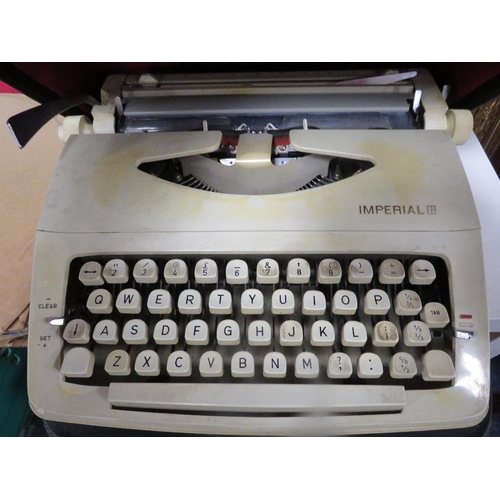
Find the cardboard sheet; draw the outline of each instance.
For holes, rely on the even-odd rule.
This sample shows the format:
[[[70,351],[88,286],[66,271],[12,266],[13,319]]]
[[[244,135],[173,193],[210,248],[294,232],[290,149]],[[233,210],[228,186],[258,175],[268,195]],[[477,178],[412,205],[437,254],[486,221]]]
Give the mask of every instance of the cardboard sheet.
[[[45,126],[24,149],[19,150],[6,124],[7,118],[39,104],[22,95],[13,93],[2,93],[0,97],[0,345],[21,345],[25,343],[28,317],[34,240],[36,228],[52,173],[63,146],[58,137],[57,127],[62,118],[58,117]]]

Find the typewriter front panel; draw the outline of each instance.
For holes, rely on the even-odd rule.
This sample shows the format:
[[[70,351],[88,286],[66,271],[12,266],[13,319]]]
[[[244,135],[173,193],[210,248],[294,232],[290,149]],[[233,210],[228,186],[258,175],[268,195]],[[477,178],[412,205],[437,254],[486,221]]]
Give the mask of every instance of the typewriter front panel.
[[[468,183],[455,148],[444,131],[370,131],[310,131],[295,134],[297,146],[313,153],[285,165],[263,168],[283,172],[278,179],[287,178],[287,171],[296,162],[306,169],[309,162],[328,162],[337,157],[356,158],[373,163],[373,167],[345,179],[318,187],[271,194],[212,192],[176,184],[143,172],[139,167],[145,163],[160,159],[176,158],[187,164],[200,161],[195,149],[206,150],[217,149],[222,135],[216,132],[83,136],[72,138],[65,149],[57,168],[39,226],[39,230],[55,232],[192,232],[273,231],[287,230],[300,232],[306,229],[320,231],[408,231],[415,230],[443,232],[479,228],[479,223]],[[232,169],[205,158],[198,170],[215,168]],[[265,187],[265,174],[260,185]],[[241,181],[243,187],[249,183]]]

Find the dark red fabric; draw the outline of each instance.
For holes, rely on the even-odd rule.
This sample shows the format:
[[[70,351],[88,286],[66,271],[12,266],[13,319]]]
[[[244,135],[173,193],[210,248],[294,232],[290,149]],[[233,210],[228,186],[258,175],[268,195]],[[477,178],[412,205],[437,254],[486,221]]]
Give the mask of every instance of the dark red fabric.
[[[170,62],[126,62],[72,63],[28,63],[12,63],[19,69],[60,96],[68,96],[85,93],[100,99],[100,89],[106,77],[113,74],[170,73],[195,73],[257,71],[303,71],[372,68],[413,68],[424,67],[429,68],[439,86],[450,84],[452,89],[448,101],[450,105],[464,98],[476,89],[496,76],[500,75],[500,63],[454,62],[430,63],[415,62],[411,63],[294,63],[192,63]]]
[[[465,62],[461,63],[436,63],[426,64],[433,75],[438,85],[442,86],[447,84],[451,85],[451,92],[448,98],[448,103],[452,104],[463,99],[481,86],[500,74],[500,63],[474,63]]]
[[[19,93],[17,90],[4,83],[0,81],[0,94],[15,93]]]
[[[173,72],[175,65],[170,63],[103,63],[13,63],[16,67],[41,84],[63,97],[84,93],[95,97],[100,101],[100,90],[106,77],[113,74],[134,74],[168,72]]]

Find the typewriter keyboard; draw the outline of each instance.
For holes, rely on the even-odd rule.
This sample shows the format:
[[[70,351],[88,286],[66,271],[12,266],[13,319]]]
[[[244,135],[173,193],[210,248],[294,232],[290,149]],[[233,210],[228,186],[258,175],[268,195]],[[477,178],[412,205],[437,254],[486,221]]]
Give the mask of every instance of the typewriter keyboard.
[[[331,255],[275,256],[116,256],[75,258],[70,265],[64,323],[60,330],[64,341],[61,373],[71,383],[104,386],[112,382],[272,384],[372,384],[403,385],[406,389],[439,388],[451,385],[454,377],[453,347],[447,270],[444,261],[436,257]]]

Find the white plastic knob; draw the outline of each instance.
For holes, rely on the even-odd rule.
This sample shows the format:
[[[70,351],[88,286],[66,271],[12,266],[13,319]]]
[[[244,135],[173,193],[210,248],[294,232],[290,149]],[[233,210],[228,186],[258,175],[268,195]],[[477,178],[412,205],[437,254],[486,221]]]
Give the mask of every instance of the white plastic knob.
[[[447,122],[447,129],[455,145],[460,145],[465,144],[473,132],[473,114],[468,110],[453,110],[449,109],[446,114]]]
[[[93,134],[93,128],[88,117],[81,115],[76,116],[68,116],[64,118],[63,124],[59,126],[58,130],[58,134],[60,139],[65,144],[71,135],[86,134]]]
[[[115,133],[115,105],[111,104],[105,105],[97,105],[92,108],[93,126],[93,134],[110,134]]]

